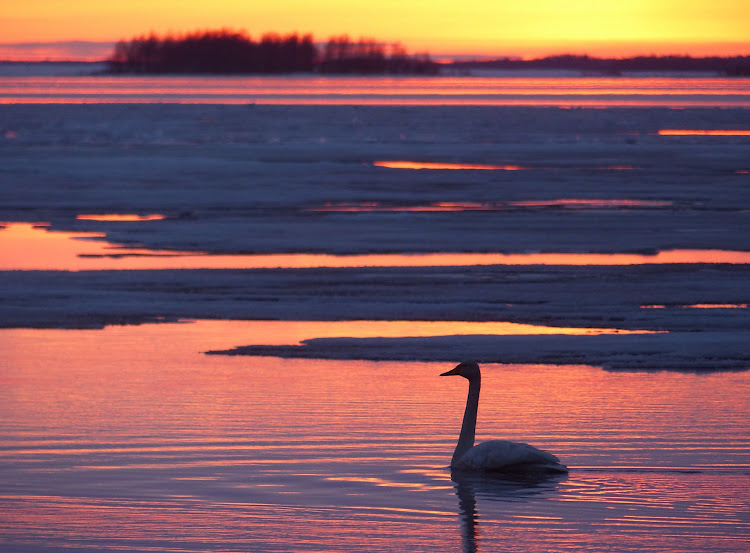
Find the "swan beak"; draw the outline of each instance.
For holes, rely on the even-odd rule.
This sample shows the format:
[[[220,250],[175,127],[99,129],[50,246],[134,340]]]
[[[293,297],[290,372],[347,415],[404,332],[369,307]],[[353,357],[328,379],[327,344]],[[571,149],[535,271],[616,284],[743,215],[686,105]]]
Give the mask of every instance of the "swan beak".
[[[440,374],[440,376],[447,376],[460,375],[460,365],[453,369],[444,373]]]

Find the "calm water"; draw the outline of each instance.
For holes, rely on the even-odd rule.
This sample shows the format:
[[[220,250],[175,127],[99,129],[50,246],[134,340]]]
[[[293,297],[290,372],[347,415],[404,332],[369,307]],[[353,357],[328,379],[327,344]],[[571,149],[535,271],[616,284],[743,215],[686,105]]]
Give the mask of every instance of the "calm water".
[[[0,330],[0,543],[4,551],[524,551],[742,551],[750,538],[750,442],[747,432],[750,392],[747,374],[613,373],[582,366],[490,366],[486,367],[477,438],[504,437],[527,441],[557,454],[572,469],[568,478],[530,487],[494,480],[452,481],[447,466],[458,431],[466,392],[463,380],[439,378],[445,364],[287,360],[272,358],[206,356],[199,352],[266,340],[254,322],[218,321],[84,330]]]
[[[233,104],[257,103],[268,104],[312,104],[487,105],[590,106],[660,106],[677,107],[700,106],[750,107],[750,79],[710,77],[589,77],[485,76],[397,77],[334,77],[296,76],[274,77],[180,77],[33,75],[12,75],[0,76],[0,103],[150,103],[155,102]]]
[[[48,232],[41,226],[28,223],[0,223],[0,270],[150,270],[173,269],[248,269],[271,268],[357,267],[463,266],[476,265],[629,265],[683,263],[719,263],[750,264],[750,252],[725,250],[671,250],[648,254],[622,253],[611,254],[589,253],[522,253],[518,254],[484,253],[376,254],[346,255],[294,253],[290,254],[268,254],[226,255],[195,252],[121,247],[91,238],[105,238],[105,233],[85,232]]]
[[[437,377],[451,366],[437,363],[354,362],[205,355],[201,352],[254,344],[294,344],[313,337],[580,332],[529,325],[443,321],[202,321],[191,323],[74,330],[0,329],[0,551],[367,552],[584,551],[743,552],[750,538],[750,380],[747,373],[609,372],[586,366],[486,366],[477,439],[506,438],[529,442],[558,455],[572,470],[567,478],[531,485],[491,479],[452,479],[447,466],[457,438],[465,400],[465,381]],[[750,79],[534,77],[347,78],[284,77],[222,78],[0,75],[0,103],[95,103],[462,104],[585,106],[750,107]],[[532,254],[480,256],[326,256],[304,255],[229,256],[119,248],[103,240],[105,234],[50,232],[23,222],[0,230],[0,269],[32,270],[437,265],[492,263],[616,264],[698,262],[750,263],[748,252],[686,250],[647,255]],[[401,206],[336,203],[307,207],[322,211],[400,210],[525,209],[672,209],[669,202],[639,204],[627,196],[607,205],[596,199],[570,200],[564,196],[541,205],[435,204]],[[598,166],[599,171],[638,175],[638,166]],[[541,168],[475,165],[475,170],[524,171]],[[715,305],[654,306],[650,309],[719,308]],[[745,302],[720,308],[747,309]]]

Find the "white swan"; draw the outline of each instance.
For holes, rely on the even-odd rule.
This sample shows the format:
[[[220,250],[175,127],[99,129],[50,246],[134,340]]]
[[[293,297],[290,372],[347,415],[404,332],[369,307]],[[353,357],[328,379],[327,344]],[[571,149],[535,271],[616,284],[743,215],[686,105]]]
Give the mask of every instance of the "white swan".
[[[560,463],[557,457],[527,444],[502,440],[491,440],[474,446],[475,431],[481,382],[481,373],[478,364],[472,361],[464,361],[451,370],[439,376],[446,376],[458,375],[468,379],[469,383],[468,397],[459,439],[451,463],[451,469],[456,471],[489,472],[498,472],[516,474],[529,474],[534,475],[567,473],[569,469]]]

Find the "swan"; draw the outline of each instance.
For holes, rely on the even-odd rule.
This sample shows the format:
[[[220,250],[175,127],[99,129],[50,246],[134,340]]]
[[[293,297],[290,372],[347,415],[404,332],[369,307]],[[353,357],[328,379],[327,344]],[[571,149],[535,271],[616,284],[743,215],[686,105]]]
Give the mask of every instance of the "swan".
[[[493,472],[523,475],[539,475],[568,473],[568,468],[562,464],[556,456],[527,444],[503,440],[492,440],[474,445],[476,423],[481,383],[481,372],[477,363],[472,361],[464,361],[451,370],[439,376],[461,376],[469,380],[468,397],[459,439],[451,461],[451,469],[455,471],[480,472]]]

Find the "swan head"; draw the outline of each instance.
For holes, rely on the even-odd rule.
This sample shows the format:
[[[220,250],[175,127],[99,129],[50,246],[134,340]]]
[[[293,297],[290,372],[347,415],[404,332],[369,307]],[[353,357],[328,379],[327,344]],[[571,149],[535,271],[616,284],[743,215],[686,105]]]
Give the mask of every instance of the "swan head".
[[[464,361],[451,370],[441,374],[440,376],[451,376],[456,375],[461,376],[468,379],[472,379],[480,376],[480,369],[477,363],[473,361]]]

